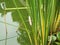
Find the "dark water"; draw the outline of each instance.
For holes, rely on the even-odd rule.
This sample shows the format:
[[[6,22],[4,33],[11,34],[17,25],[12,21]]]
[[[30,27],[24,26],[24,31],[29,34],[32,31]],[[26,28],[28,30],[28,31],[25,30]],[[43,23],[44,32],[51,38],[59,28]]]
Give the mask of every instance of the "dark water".
[[[5,43],[8,43],[6,44],[9,45],[21,45],[19,44],[18,44],[17,39],[17,33],[16,32],[18,28],[18,23],[17,22],[13,22],[11,15],[11,12],[8,12],[6,15],[6,27],[5,28],[4,17],[5,16],[2,17],[0,12],[0,45],[5,45]],[[6,28],[7,27],[7,42],[6,41],[5,38],[6,40]]]

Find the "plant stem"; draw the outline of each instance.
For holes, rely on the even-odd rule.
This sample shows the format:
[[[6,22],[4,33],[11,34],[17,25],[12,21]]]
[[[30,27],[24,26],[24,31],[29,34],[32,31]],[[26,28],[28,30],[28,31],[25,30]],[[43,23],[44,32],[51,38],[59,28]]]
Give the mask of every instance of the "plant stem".
[[[16,10],[19,9],[17,10],[22,9],[28,9],[28,7],[21,7],[19,8],[5,8],[5,10]]]
[[[5,45],[7,45],[7,27],[6,23],[5,24],[6,36]],[[4,21],[6,22],[6,17],[5,12],[7,11],[4,11]]]

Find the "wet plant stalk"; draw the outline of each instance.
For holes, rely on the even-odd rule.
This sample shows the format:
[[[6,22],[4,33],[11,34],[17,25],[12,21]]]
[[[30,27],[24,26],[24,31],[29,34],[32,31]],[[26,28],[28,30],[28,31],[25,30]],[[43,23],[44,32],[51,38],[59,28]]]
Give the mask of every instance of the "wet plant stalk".
[[[5,45],[7,45],[7,30],[6,19],[6,15],[4,11],[4,20],[5,24],[6,36]]]

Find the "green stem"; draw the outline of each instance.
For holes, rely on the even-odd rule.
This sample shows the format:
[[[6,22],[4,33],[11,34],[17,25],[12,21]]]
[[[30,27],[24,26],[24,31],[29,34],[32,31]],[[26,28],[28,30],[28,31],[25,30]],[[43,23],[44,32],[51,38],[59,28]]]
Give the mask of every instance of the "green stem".
[[[28,9],[28,7],[21,7],[19,8],[5,8],[5,10],[15,10],[24,9]]]

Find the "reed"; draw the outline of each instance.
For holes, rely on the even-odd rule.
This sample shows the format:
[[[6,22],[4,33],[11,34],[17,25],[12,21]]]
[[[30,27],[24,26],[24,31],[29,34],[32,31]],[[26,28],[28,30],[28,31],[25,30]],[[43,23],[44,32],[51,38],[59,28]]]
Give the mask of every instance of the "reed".
[[[59,4],[59,0],[26,0],[24,2],[26,2],[26,6],[24,4],[23,7],[19,7],[20,4],[18,3],[19,2],[19,0],[17,1],[16,0],[12,0],[13,5],[14,4],[14,8],[7,8],[5,9],[7,11],[8,10],[12,11],[12,10],[16,12],[15,14],[13,13],[12,17],[13,16],[13,18],[15,21],[19,22],[20,25],[19,25],[19,31],[21,34],[19,35],[20,37],[17,38],[18,42],[22,45],[50,45],[52,43],[48,41],[48,36],[52,35],[54,33],[55,33],[59,24],[59,21],[60,21],[60,9],[59,6],[57,6]],[[7,4],[7,1],[6,1],[6,4]],[[57,3],[58,3],[58,4]],[[18,5],[19,4],[19,5]],[[22,5],[22,4],[21,4]],[[14,16],[13,15],[14,15]]]

